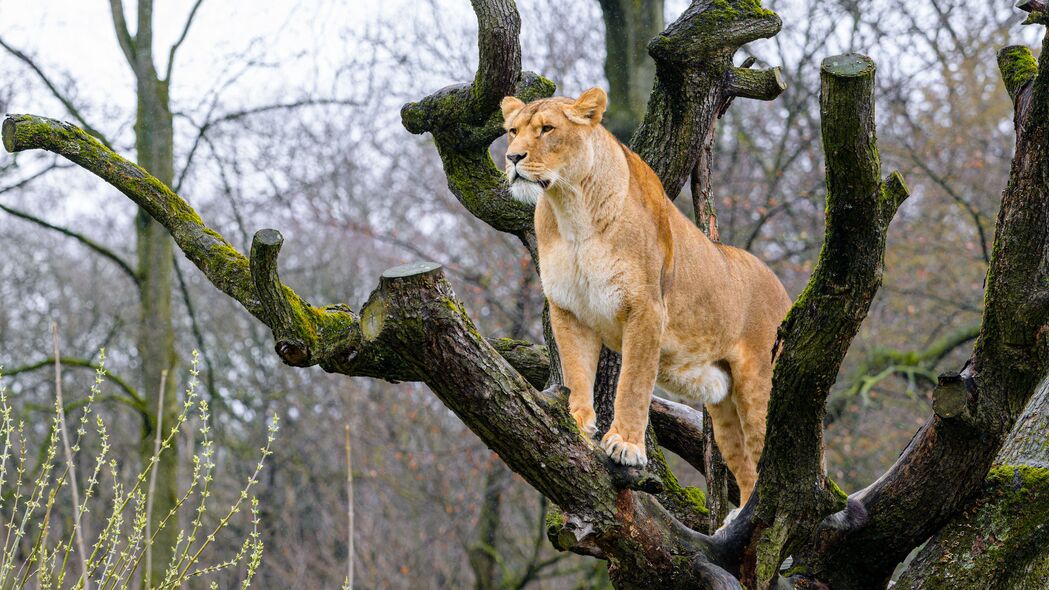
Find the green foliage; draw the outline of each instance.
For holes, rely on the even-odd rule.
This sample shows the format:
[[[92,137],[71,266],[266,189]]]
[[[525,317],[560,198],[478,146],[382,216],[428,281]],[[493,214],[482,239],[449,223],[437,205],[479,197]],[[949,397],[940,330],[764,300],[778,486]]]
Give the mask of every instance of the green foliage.
[[[257,498],[250,496],[279,429],[276,415],[268,427],[267,440],[255,469],[232,504],[216,518],[205,519],[215,475],[214,444],[210,435],[210,412],[207,402],[197,394],[198,356],[194,350],[191,376],[179,414],[164,438],[157,437],[155,452],[135,478],[127,480],[119,468],[123,461],[111,455],[110,435],[104,420],[94,412],[94,402],[101,397],[106,372],[104,350],[100,354],[95,380],[78,417],[68,438],[70,449],[62,458],[60,442],[67,428],[66,409],[56,400],[48,435],[41,450],[42,460],[35,475],[26,458],[34,453],[27,441],[25,423],[15,425],[5,386],[0,386],[0,508],[6,530],[0,550],[0,589],[135,588],[152,567],[150,550],[162,529],[179,526],[180,520],[190,520],[188,529],[181,529],[169,563],[155,565],[165,568],[161,589],[181,588],[194,579],[204,579],[237,567],[244,568],[242,588],[248,588],[260,564],[263,551]],[[150,478],[162,455],[172,449],[187,422],[195,419],[199,426],[189,485],[154,531],[150,525],[155,478]],[[236,553],[223,561],[207,550],[245,506],[250,510],[250,531]],[[72,471],[79,464],[93,465],[75,506]],[[100,494],[100,479],[105,470],[111,474],[112,489]],[[92,450],[86,449],[92,413],[96,443]],[[91,514],[106,515],[102,522],[91,523]],[[4,488],[13,473],[13,489]],[[100,531],[94,536],[88,536],[91,529]]]

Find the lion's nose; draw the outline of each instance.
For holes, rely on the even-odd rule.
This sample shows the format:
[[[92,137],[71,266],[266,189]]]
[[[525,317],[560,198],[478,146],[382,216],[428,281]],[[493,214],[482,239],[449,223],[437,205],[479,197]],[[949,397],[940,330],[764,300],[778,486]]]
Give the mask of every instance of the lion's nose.
[[[528,153],[516,153],[514,154],[507,154],[507,159],[511,161],[515,165],[526,157]]]

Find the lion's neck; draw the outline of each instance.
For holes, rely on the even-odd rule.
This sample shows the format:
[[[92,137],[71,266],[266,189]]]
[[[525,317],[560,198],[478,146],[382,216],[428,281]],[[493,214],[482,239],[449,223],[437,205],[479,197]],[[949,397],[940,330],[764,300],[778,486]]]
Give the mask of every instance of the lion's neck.
[[[584,240],[602,233],[620,217],[629,188],[629,168],[625,156],[612,135],[603,129],[595,140],[599,142],[595,149],[594,161],[589,171],[576,181],[553,184],[545,193],[558,225],[558,230],[562,237],[570,241]]]

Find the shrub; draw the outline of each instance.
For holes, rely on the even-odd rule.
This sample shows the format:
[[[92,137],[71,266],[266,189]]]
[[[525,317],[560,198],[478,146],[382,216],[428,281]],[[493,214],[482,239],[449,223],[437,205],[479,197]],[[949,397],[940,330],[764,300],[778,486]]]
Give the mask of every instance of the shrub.
[[[170,562],[166,566],[161,589],[172,589],[239,567],[245,568],[241,588],[248,588],[261,560],[264,546],[260,538],[258,500],[251,494],[279,429],[276,415],[269,424],[266,441],[254,472],[242,486],[236,499],[217,517],[206,519],[215,474],[214,447],[210,435],[208,403],[197,394],[198,356],[194,350],[190,376],[180,413],[164,438],[158,438],[154,454],[135,477],[122,482],[117,459],[110,456],[111,446],[105,420],[93,410],[95,401],[101,396],[105,373],[103,349],[93,385],[85,400],[63,406],[60,386],[57,391],[48,433],[39,451],[42,459],[34,475],[27,462],[28,450],[24,421],[15,425],[6,388],[0,380],[0,516],[6,519],[0,532],[0,590],[30,587],[43,589],[140,587],[150,549],[159,531],[188,520],[188,527],[180,529]],[[169,451],[194,412],[199,419],[199,439],[194,443],[191,480],[172,509],[152,528],[150,524],[152,473],[162,454]],[[214,554],[216,538],[246,506],[250,511],[250,529],[235,554],[224,560]],[[76,478],[78,457],[93,466],[86,481]],[[71,432],[66,422],[66,410],[75,405],[80,408],[79,418]],[[88,538],[90,514],[107,515],[97,524],[98,535]],[[100,477],[108,471],[112,479],[111,493],[100,494]],[[91,452],[85,449],[93,415],[95,439]],[[83,489],[77,489],[77,481],[84,481]]]

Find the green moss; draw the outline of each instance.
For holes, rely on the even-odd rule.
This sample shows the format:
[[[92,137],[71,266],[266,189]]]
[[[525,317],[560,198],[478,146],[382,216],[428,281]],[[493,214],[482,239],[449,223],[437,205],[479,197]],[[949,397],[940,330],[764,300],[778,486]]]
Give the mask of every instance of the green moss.
[[[825,480],[830,491],[843,503],[847,502],[848,495],[830,478],[826,478]]]
[[[733,2],[726,0],[715,0],[712,7],[700,14],[699,23],[705,28],[710,25],[723,25],[744,18],[760,18],[776,15],[773,11],[762,7],[760,0],[737,0]]]
[[[552,506],[548,510],[545,516],[545,525],[547,530],[551,531],[559,529],[563,527],[566,521],[564,513],[556,507]]]
[[[976,503],[961,513],[945,526],[913,562],[898,586],[902,590],[917,588],[971,590],[986,588],[986,580],[995,580],[997,587],[1037,587],[1046,578],[1040,573],[1049,569],[1049,528],[1049,468],[1005,465],[991,469],[985,481],[982,493]]]
[[[989,472],[986,482],[988,486],[1007,488],[1012,488],[1012,494],[1018,494],[1035,493],[1049,496],[1049,468],[1043,468],[1024,465],[1015,466],[1005,465],[994,468]]]
[[[705,517],[709,515],[704,492],[699,487],[686,487],[681,485],[673,472],[666,463],[662,450],[657,446],[650,459],[651,469],[658,474],[663,483],[664,489],[660,499],[670,501],[674,507],[680,510],[687,510],[693,512],[701,517]]]
[[[1023,46],[1009,46],[1001,50],[998,54],[998,64],[1004,84],[1011,98],[1015,100],[1017,93],[1030,81],[1037,75],[1038,63],[1030,50]]]

